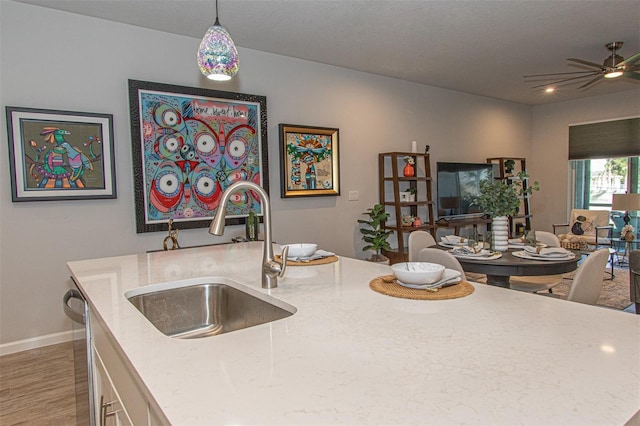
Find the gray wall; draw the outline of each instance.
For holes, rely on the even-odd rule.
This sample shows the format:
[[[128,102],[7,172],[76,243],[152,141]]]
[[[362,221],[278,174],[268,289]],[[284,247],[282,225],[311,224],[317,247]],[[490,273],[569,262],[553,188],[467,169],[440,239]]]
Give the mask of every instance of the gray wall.
[[[534,107],[533,114],[532,151],[528,162],[531,176],[538,180],[542,189],[539,194],[533,195],[531,207],[536,228],[551,231],[553,223],[567,223],[571,207],[569,184],[570,180],[568,162],[568,127],[575,124],[619,119],[634,116],[640,116],[640,88],[627,92],[621,92],[610,95],[588,98],[577,101],[570,101]],[[600,84],[609,84],[607,81]]]
[[[199,40],[7,1],[0,1],[1,46],[0,85],[0,105],[109,113],[114,115],[118,199],[111,200],[11,203],[8,162],[3,155],[4,176],[0,176],[0,353],[67,339],[71,324],[62,313],[61,297],[69,285],[66,261],[141,252],[161,248],[165,233],[136,234],[135,227],[127,87],[127,79],[132,79],[263,95],[267,96],[270,181],[274,215],[273,232],[278,242],[312,241],[341,255],[365,258],[356,222],[362,212],[377,202],[377,153],[409,149],[411,140],[431,145],[432,165],[437,161],[482,161],[491,156],[531,156],[532,108],[520,105],[240,48],[241,69],[238,76],[228,83],[212,83],[201,76],[194,60]],[[340,162],[342,195],[338,197],[279,199],[279,162],[278,123],[304,124],[340,128],[341,143]],[[241,227],[229,227],[224,237],[213,237],[204,229],[180,231],[181,246],[222,242],[245,232]],[[348,190],[359,190],[360,201],[347,201]],[[6,128],[4,113],[0,127]]]

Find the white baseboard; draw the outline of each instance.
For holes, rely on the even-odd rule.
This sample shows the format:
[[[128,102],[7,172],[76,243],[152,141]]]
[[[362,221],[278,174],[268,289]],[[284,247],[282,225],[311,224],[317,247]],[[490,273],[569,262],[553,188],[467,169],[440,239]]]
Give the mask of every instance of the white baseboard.
[[[75,330],[55,333],[47,335],[4,344],[0,344],[0,356],[47,346],[85,338],[84,329],[77,329]]]

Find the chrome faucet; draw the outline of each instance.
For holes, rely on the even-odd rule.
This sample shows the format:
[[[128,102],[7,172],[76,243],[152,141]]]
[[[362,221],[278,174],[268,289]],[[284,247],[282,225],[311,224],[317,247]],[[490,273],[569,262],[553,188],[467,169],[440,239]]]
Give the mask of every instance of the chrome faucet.
[[[216,215],[210,225],[209,233],[220,236],[224,233],[225,219],[226,215],[225,210],[231,195],[235,192],[242,189],[252,190],[259,194],[263,206],[264,230],[264,245],[262,265],[262,288],[272,289],[277,287],[277,278],[284,275],[286,268],[286,261],[289,246],[285,246],[282,255],[282,264],[275,262],[272,245],[271,220],[270,216],[271,212],[269,197],[264,189],[255,183],[247,181],[239,181],[234,183],[226,189],[222,196]]]

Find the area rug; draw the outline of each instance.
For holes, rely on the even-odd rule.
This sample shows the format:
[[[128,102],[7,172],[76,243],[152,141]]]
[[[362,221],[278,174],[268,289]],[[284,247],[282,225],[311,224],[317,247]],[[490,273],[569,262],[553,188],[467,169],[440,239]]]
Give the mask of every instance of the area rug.
[[[610,270],[609,266],[603,276],[603,285],[600,297],[597,303],[597,305],[620,310],[624,310],[631,305],[629,290],[629,281],[630,277],[628,267],[614,267],[614,274],[615,278],[611,280]],[[564,279],[559,285],[553,288],[554,295],[565,298],[569,291],[575,272],[563,274]],[[470,281],[476,281],[484,279],[484,275],[478,274],[466,273],[467,277]]]

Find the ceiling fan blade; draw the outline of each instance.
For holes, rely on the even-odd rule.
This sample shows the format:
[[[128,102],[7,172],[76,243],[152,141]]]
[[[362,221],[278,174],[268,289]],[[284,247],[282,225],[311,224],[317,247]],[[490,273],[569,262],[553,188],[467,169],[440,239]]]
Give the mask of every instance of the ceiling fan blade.
[[[581,86],[577,89],[584,89],[588,88],[604,79],[605,78],[601,75],[600,75]]]
[[[627,71],[623,73],[623,76],[626,78],[630,78],[638,80],[640,80],[640,74],[631,71]]]
[[[587,61],[575,58],[567,58],[568,62],[569,61],[575,62],[580,64],[585,65],[592,67],[595,67],[599,69],[606,69],[603,65]]]
[[[584,75],[553,81],[538,85],[532,87],[532,89],[538,88],[546,86],[555,85],[560,83],[564,83],[568,81],[571,81],[584,78],[589,77],[595,74],[600,74],[600,72],[593,72],[588,75]]]
[[[575,71],[571,72],[551,73],[543,74],[529,75],[525,75],[524,78],[532,78],[550,76],[548,77],[565,75],[578,74],[591,74],[595,72],[600,72],[598,71]]]
[[[640,60],[640,52],[639,52],[616,65],[617,68],[623,66],[633,65],[634,64]]]

